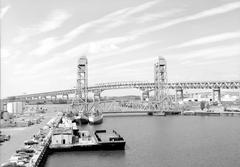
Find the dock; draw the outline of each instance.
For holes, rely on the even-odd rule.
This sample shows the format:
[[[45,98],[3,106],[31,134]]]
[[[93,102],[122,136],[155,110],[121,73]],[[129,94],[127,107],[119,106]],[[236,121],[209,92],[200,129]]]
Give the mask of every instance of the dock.
[[[236,112],[222,111],[215,111],[211,112],[207,111],[185,111],[181,114],[183,115],[187,115],[202,116],[240,116],[240,112]]]
[[[61,116],[57,116],[48,122],[47,125],[40,129],[38,133],[35,134],[33,138],[24,142],[24,147],[16,150],[16,153],[11,156],[8,162],[1,164],[1,167],[13,167],[17,166],[26,167],[38,167],[42,165],[44,161],[47,157],[49,149],[49,146],[51,142],[51,138],[53,129],[54,128],[58,125],[61,119]]]
[[[40,129],[38,133],[34,135],[31,139],[24,142],[24,147],[17,149],[15,154],[11,156],[8,162],[2,164],[1,167],[13,167],[17,166],[26,167],[38,167],[43,165],[49,152],[64,151],[71,151],[75,150],[79,151],[88,150],[125,150],[125,141],[114,129],[111,133],[105,130],[97,130],[93,132],[80,130],[77,128],[76,123],[72,123],[71,119],[61,116],[57,116],[49,121],[46,126]]]

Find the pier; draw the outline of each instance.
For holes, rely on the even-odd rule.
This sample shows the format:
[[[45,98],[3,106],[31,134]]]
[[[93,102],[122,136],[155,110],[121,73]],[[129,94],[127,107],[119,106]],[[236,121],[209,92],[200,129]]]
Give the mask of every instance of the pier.
[[[47,155],[49,151],[49,146],[51,142],[52,131],[59,123],[61,119],[61,116],[59,116],[52,118],[47,124],[47,125],[41,128],[40,129],[34,136],[34,137],[24,142],[24,147],[17,149],[15,154],[14,154],[10,157],[9,161],[2,164],[1,167],[17,166],[34,167],[38,167],[42,165],[47,157]]]

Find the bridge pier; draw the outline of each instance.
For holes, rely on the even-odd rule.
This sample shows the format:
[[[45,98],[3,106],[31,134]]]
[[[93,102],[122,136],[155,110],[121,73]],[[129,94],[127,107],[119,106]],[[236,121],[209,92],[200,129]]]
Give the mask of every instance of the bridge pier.
[[[33,97],[34,102],[35,100],[39,100],[39,96],[34,96],[36,97]]]
[[[32,97],[25,97],[25,101],[31,101],[32,99]]]
[[[141,100],[144,101],[148,101],[149,99],[149,90],[142,90],[142,95]]]
[[[184,99],[183,94],[183,89],[181,88],[177,88],[176,91],[175,100],[177,101],[181,100],[179,101],[183,101],[183,97]]]
[[[51,101],[54,101],[52,100],[56,101],[57,100],[57,96],[55,95],[56,96],[51,96]]]
[[[219,86],[218,88],[214,88],[213,91],[212,98],[213,96],[212,101],[215,102],[216,101],[221,102],[221,91]],[[216,98],[216,96],[217,96],[217,97]]]
[[[40,96],[40,99],[46,100],[46,96]]]
[[[69,100],[69,98],[68,94],[63,94],[62,96],[62,100],[63,99]]]
[[[94,92],[93,91],[94,95],[93,97],[94,101],[100,101],[101,99],[101,92],[103,91],[95,91]]]

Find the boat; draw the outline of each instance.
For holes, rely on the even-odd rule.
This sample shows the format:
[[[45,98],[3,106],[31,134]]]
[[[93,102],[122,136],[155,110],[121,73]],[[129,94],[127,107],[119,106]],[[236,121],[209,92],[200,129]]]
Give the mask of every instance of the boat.
[[[28,153],[34,153],[35,151],[35,150],[28,148],[19,148],[21,149],[17,149],[16,152],[17,153],[23,152]]]
[[[119,134],[114,130],[111,132],[104,130],[96,130],[94,134],[95,134],[96,139],[100,149],[103,150],[123,150],[125,149],[125,145],[126,143],[122,136]]]
[[[82,113],[80,117],[80,120],[81,124],[87,124],[89,122],[89,118],[88,118],[87,114]]]
[[[1,133],[0,131],[0,142],[9,141],[11,137],[10,135],[6,135],[2,134]]]
[[[89,123],[94,124],[101,124],[103,121],[103,114],[97,110],[96,111],[96,112],[91,113],[89,116]]]
[[[78,115],[77,117],[76,115],[72,121],[74,123],[75,122],[78,126],[80,124],[80,120],[81,116]]]
[[[74,122],[78,125],[83,124],[87,124],[88,122],[88,118],[87,114],[80,113],[82,114],[79,115],[74,117],[73,121],[71,122]]]
[[[17,163],[15,162],[7,162],[5,163],[4,163],[0,166],[3,167],[17,167]]]
[[[27,145],[31,145],[38,144],[38,141],[37,141],[33,139],[29,140],[24,141],[24,144]]]

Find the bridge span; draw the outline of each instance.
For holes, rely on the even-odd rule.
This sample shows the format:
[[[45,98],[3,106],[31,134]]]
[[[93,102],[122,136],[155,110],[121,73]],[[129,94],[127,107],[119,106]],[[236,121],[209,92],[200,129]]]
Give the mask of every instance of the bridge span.
[[[217,100],[221,101],[220,92],[221,89],[240,89],[240,81],[204,81],[200,82],[176,82],[168,83],[168,88],[171,89],[176,90],[176,94],[180,94],[180,98],[183,98],[183,90],[188,89],[211,89],[213,92],[213,99],[217,94]],[[100,98],[101,93],[106,90],[119,89],[128,89],[133,88],[138,89],[142,91],[142,98],[144,99],[149,96],[149,92],[154,90],[155,86],[155,84],[150,82],[142,81],[125,81],[121,82],[100,83],[93,86],[88,87],[88,92],[90,92],[94,93],[94,98],[96,97]],[[14,96],[15,99],[28,100],[52,99],[57,99],[57,96],[61,96],[61,98],[65,98],[68,99],[71,94],[75,94],[76,90],[77,89],[66,89],[68,90],[63,90],[39,93],[29,94]],[[10,99],[14,97],[12,97],[7,98]]]

